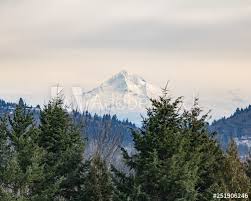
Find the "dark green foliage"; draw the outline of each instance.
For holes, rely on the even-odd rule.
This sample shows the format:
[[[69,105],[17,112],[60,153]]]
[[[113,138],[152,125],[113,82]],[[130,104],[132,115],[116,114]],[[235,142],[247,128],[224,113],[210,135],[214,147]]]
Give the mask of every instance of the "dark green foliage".
[[[203,200],[211,200],[213,196],[213,193],[222,192],[222,183],[220,177],[222,170],[222,161],[224,161],[224,157],[223,153],[215,139],[215,133],[210,133],[207,129],[207,124],[206,122],[208,115],[201,115],[201,110],[198,106],[198,101],[196,98],[194,106],[190,111],[185,111],[183,114],[184,122],[183,135],[189,140],[188,147],[183,150],[187,152],[191,155],[197,156],[194,161],[197,161],[197,176],[198,178],[195,187],[197,191],[197,199],[202,201]]]
[[[78,188],[78,176],[83,158],[83,140],[81,137],[81,127],[75,125],[67,112],[63,107],[63,101],[60,99],[56,99],[47,105],[41,113],[41,119],[40,132],[38,140],[39,144],[46,152],[44,159],[45,173],[46,180],[42,186],[41,185],[42,190],[47,192],[47,197],[43,200],[56,200],[62,197],[69,200],[74,200],[74,196],[76,196]]]
[[[115,135],[119,132],[123,137],[123,144],[126,145],[130,144],[132,141],[131,134],[131,130],[129,129],[136,129],[136,126],[127,120],[120,121],[115,115],[112,116],[108,114],[102,116],[94,115],[93,115],[86,111],[86,112],[82,113],[75,111],[69,113],[77,124],[82,124],[84,125],[83,132],[82,133],[85,138],[91,139],[95,138],[95,135],[102,132],[105,123],[109,122],[111,125],[111,130],[110,128],[111,135]],[[16,106],[16,104],[6,102],[0,99],[0,117],[4,117],[4,114],[13,112]],[[27,107],[26,109],[30,111],[33,115],[33,117],[37,126],[40,122],[40,112],[41,108],[38,104],[35,108],[33,107]]]
[[[16,108],[13,115],[9,115],[8,118],[3,118],[0,123],[0,141],[1,145],[0,150],[0,200],[7,201],[7,200],[30,201],[74,200],[79,193],[80,186],[79,179],[80,168],[82,164],[83,156],[83,141],[81,137],[81,127],[75,125],[68,114],[63,108],[62,100],[58,99],[49,103],[41,113],[41,124],[39,127],[34,123],[32,111],[25,104],[21,98]]]
[[[251,181],[251,154],[249,154],[249,156],[246,161],[245,163],[246,169],[246,173],[247,175],[250,179]]]
[[[251,159],[247,160],[245,163],[240,160],[236,144],[232,140],[226,153],[221,150],[213,133],[208,132],[207,115],[202,115],[196,99],[192,109],[188,111],[182,111],[182,98],[172,100],[164,90],[164,95],[157,100],[152,100],[152,108],[148,109],[148,116],[143,122],[143,127],[132,132],[135,150],[130,150],[133,154],[128,154],[127,150],[122,148],[122,152],[126,167],[120,166],[121,171],[112,166],[112,174],[108,164],[101,153],[111,152],[111,145],[118,141],[111,140],[115,133],[120,133],[121,129],[135,126],[126,121],[120,123],[115,116],[105,115],[101,118],[96,115],[92,117],[87,113],[83,115],[76,113],[69,114],[64,108],[62,99],[55,99],[45,106],[43,110],[35,113],[41,115],[40,120],[35,123],[33,109],[25,105],[21,98],[12,115],[7,112],[7,116],[2,118],[0,122],[0,201],[7,201],[209,201],[213,200],[213,193],[227,193],[231,192],[250,193]],[[97,144],[96,150],[89,160],[83,161],[84,144],[82,139],[83,127],[78,125],[83,119],[85,123],[92,124],[86,130],[91,135],[87,137],[101,137]]]
[[[113,186],[110,173],[105,163],[102,158],[98,155],[94,155],[94,157],[90,160],[85,163],[83,167],[81,175],[82,183],[78,201],[83,201],[81,200],[88,201],[109,201],[113,200]]]
[[[226,155],[226,158],[224,162],[224,169],[223,173],[224,185],[224,191],[227,192],[231,192],[250,193],[251,191],[251,181],[249,177],[247,175],[245,171],[245,167],[244,163],[241,162],[239,158],[238,151],[236,143],[232,140],[231,141],[228,147]],[[241,200],[247,200],[245,199],[238,199]]]
[[[42,158],[44,154],[43,150],[37,146],[36,141],[37,136],[38,132],[37,128],[35,128],[31,114],[26,111],[24,103],[20,103],[15,109],[13,117],[3,118],[0,123],[0,139],[1,143],[0,158],[1,158],[0,165],[0,184],[1,182],[0,193],[1,201],[14,200],[22,201],[29,200],[38,200],[36,199],[39,195],[37,189],[37,183],[42,182],[44,178],[43,173],[44,168],[42,164]]]
[[[116,201],[137,201],[145,201],[149,200],[149,198],[145,193],[141,191],[141,187],[136,183],[134,174],[130,173],[131,174],[126,174],[121,171],[119,171],[115,168],[113,167],[112,171],[114,175],[113,178],[114,186],[114,196],[113,200]]]
[[[121,191],[119,197],[123,197],[130,200],[148,200],[163,201],[184,200],[188,201],[201,200],[208,200],[212,199],[212,194],[218,192],[220,183],[218,176],[220,173],[220,166],[219,162],[223,156],[222,152],[216,142],[208,131],[206,121],[207,115],[201,116],[201,111],[197,104],[197,99],[193,108],[189,111],[181,112],[181,107],[182,101],[180,97],[174,101],[164,93],[164,96],[157,100],[152,100],[152,108],[148,110],[148,117],[144,120],[141,132],[134,132],[133,136],[136,152],[134,155],[130,156],[124,151],[124,157],[126,163],[133,173],[129,176],[116,172],[115,182],[117,183],[117,189]],[[124,188],[125,184],[131,186]]]

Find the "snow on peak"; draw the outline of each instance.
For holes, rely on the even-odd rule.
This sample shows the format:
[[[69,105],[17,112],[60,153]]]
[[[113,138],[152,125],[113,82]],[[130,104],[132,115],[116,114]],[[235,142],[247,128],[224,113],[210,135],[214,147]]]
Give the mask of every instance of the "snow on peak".
[[[87,110],[93,113],[96,113],[101,115],[109,113],[111,114],[115,114],[121,119],[128,119],[136,123],[140,123],[141,119],[140,115],[144,115],[146,111],[146,108],[150,106],[150,98],[155,98],[160,95],[161,91],[160,88],[154,86],[148,83],[141,77],[137,75],[128,73],[127,71],[122,71],[117,74],[113,76],[109,79],[96,88],[89,92],[83,94],[83,100]]]
[[[146,86],[147,84],[145,80],[139,76],[132,74],[130,74],[126,71],[121,71],[108,80],[101,84],[101,88],[103,89],[107,88],[117,92],[125,93],[129,93],[141,95],[145,95],[147,94],[146,90]]]

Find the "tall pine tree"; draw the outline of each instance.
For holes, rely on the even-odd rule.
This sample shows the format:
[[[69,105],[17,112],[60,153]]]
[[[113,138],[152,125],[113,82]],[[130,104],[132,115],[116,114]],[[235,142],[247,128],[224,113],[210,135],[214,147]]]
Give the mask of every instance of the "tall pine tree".
[[[22,201],[26,201],[36,200],[40,195],[36,185],[44,180],[43,173],[44,168],[42,164],[42,158],[44,153],[42,149],[38,146],[36,142],[38,131],[39,130],[35,127],[32,115],[26,108],[26,106],[21,99],[14,112],[13,117],[12,115],[7,118],[3,118],[0,123],[0,139],[1,143],[0,154],[0,181],[1,185],[0,190],[0,200],[7,201],[15,200]]]
[[[251,153],[250,153],[248,158],[247,159],[245,163],[246,173],[250,180],[251,182]]]
[[[39,139],[39,144],[46,152],[44,159],[45,173],[46,180],[40,188],[48,195],[42,199],[50,201],[61,199],[70,200],[74,200],[75,197],[78,196],[78,191],[80,187],[79,180],[79,172],[82,164],[84,147],[83,139],[81,135],[81,126],[77,126],[73,121],[68,112],[64,108],[62,99],[58,98],[54,100],[49,102],[45,107],[41,113],[41,119]]]
[[[243,162],[241,162],[239,157],[238,150],[237,146],[234,140],[231,140],[228,147],[226,154],[226,156],[223,169],[224,169],[223,173],[224,185],[224,192],[229,193],[251,193],[251,184],[250,179],[247,175],[245,171],[245,167]],[[248,200],[244,198],[240,199],[237,200]]]
[[[75,201],[84,201],[82,200],[89,201],[112,201],[113,199],[113,186],[111,174],[105,162],[100,155],[96,154],[91,158],[93,159],[86,161],[83,167],[81,174],[81,191],[79,195],[79,199]]]
[[[222,158],[222,152],[211,134],[207,130],[206,115],[201,117],[201,111],[197,104],[197,99],[191,111],[181,112],[182,99],[180,98],[173,100],[167,94],[165,89],[164,95],[157,100],[152,100],[152,107],[148,111],[148,116],[143,122],[143,126],[140,132],[134,132],[133,136],[135,148],[135,154],[130,157],[124,149],[124,158],[128,167],[132,170],[129,176],[115,170],[115,182],[117,183],[118,197],[130,200],[148,200],[163,201],[184,200],[188,201],[201,200],[211,200],[218,187],[221,185],[217,175],[220,171],[219,158]],[[120,188],[126,184],[132,185],[126,188]]]

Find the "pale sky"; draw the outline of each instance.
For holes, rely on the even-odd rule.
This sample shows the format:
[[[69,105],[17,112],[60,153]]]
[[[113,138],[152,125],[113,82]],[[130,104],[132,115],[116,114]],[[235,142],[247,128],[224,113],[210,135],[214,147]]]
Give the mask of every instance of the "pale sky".
[[[0,98],[12,101],[16,101],[20,96],[24,97],[29,104],[44,104],[50,97],[50,87],[59,84],[67,88],[79,86],[86,90],[90,90],[114,74],[124,69],[132,73],[139,74],[152,84],[163,87],[169,79],[171,93],[175,96],[183,95],[189,104],[193,96],[199,96],[202,106],[206,109],[212,109],[213,118],[231,114],[236,107],[244,107],[251,103],[251,0],[104,0],[13,0],[0,0]]]

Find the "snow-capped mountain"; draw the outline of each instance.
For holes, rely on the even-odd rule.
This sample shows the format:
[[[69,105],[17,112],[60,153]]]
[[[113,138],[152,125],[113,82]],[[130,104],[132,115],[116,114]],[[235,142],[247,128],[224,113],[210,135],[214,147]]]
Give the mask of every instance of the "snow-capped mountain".
[[[138,124],[141,122],[141,115],[145,115],[146,111],[146,108],[150,106],[150,98],[155,98],[159,96],[161,92],[161,89],[150,84],[145,81],[144,79],[137,75],[131,74],[125,71],[121,71],[106,81],[96,88],[82,95],[81,100],[78,100],[78,106],[80,101],[82,102],[83,110],[87,110],[92,113],[96,113],[100,115],[108,113],[112,115],[116,114],[119,119],[127,119]]]

